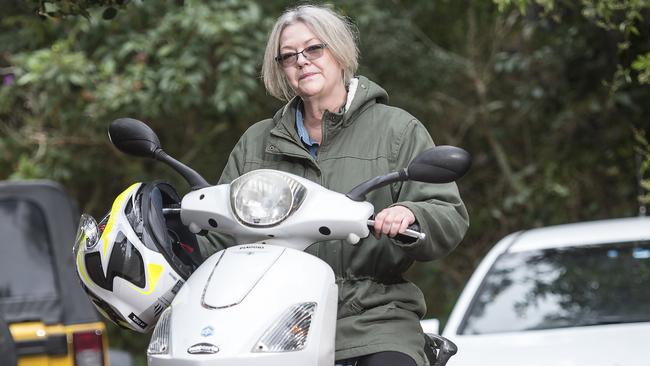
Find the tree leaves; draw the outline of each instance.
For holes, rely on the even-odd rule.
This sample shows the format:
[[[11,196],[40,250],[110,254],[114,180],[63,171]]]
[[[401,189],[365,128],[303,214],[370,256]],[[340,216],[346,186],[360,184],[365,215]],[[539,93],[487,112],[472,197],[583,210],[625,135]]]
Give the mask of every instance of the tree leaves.
[[[0,88],[0,122],[16,124],[15,134],[1,137],[8,153],[0,157],[1,178],[33,178],[37,177],[57,179],[80,198],[84,196],[80,188],[95,180],[108,179],[113,184],[104,185],[106,192],[119,191],[119,187],[135,179],[150,179],[148,175],[164,169],[160,167],[151,168],[141,161],[133,161],[112,151],[105,137],[105,129],[109,121],[116,117],[133,116],[149,122],[159,131],[172,152],[183,152],[179,146],[203,146],[206,156],[218,156],[215,160],[203,161],[213,182],[219,173],[213,166],[224,160],[236,137],[228,137],[226,143],[213,145],[196,138],[195,134],[219,138],[213,134],[203,134],[199,131],[225,131],[225,135],[242,133],[237,129],[214,129],[212,123],[238,123],[222,116],[238,114],[245,125],[264,116],[255,105],[247,105],[254,95],[266,97],[258,78],[258,67],[266,35],[261,27],[267,23],[257,5],[238,1],[203,3],[195,0],[180,8],[173,4],[129,4],[129,11],[108,22],[92,17],[87,19],[67,17],[36,25],[37,30],[48,33],[52,41],[45,39],[28,49],[21,39],[15,39],[16,44],[21,44],[19,52],[13,52],[12,43],[5,44],[5,59],[11,66],[3,70],[4,87]],[[89,161],[100,162],[109,157],[119,164],[106,165],[99,176],[79,175]],[[19,8],[6,26],[30,19],[30,14],[22,14]],[[127,176],[134,170],[125,166],[144,167],[136,176]],[[29,137],[35,134],[43,137],[40,144]],[[55,141],[68,141],[63,146]],[[92,13],[96,10],[88,6],[87,10]]]

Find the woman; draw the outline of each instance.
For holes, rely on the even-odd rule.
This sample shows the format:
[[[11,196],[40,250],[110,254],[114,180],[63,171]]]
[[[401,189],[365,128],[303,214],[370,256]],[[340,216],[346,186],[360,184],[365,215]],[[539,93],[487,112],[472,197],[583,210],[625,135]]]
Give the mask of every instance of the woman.
[[[219,183],[227,183],[249,171],[262,168],[278,169],[305,177],[335,191],[346,192],[362,181],[404,166],[421,151],[434,145],[431,138],[421,123],[405,111],[386,105],[388,95],[381,87],[364,77],[354,77],[358,55],[353,26],[342,17],[327,8],[316,6],[300,6],[284,13],[277,21],[268,39],[262,72],[265,85],[271,95],[289,102],[271,118],[255,124],[248,129],[233,149]],[[424,340],[419,321],[426,311],[423,295],[415,285],[402,279],[402,275],[415,260],[431,260],[445,255],[460,242],[468,226],[468,216],[455,184],[436,185],[408,182],[393,184],[369,193],[368,199],[379,212],[376,216],[375,235],[354,246],[342,242],[313,244],[309,251],[331,265],[336,275],[339,288],[339,303],[336,342],[337,365],[425,365]],[[416,221],[428,237],[408,244],[390,239]]]

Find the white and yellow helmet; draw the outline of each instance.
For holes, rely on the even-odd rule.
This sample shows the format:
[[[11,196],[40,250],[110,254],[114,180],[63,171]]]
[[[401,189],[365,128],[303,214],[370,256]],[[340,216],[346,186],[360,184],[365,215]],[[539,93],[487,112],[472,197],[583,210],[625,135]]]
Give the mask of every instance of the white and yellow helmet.
[[[90,215],[82,214],[73,253],[78,275],[83,286],[93,303],[102,314],[118,325],[143,333],[152,329],[160,313],[169,305],[184,282],[200,263],[201,259],[196,239],[182,224],[178,214],[163,214],[163,208],[178,207],[180,200],[173,187],[165,183],[135,183],[120,194],[115,200],[110,211],[99,224]]]

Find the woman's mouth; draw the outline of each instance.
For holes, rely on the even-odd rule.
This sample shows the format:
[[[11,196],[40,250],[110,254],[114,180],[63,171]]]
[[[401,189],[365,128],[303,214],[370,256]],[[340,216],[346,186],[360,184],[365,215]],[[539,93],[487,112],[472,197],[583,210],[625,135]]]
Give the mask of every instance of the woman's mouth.
[[[316,75],[316,73],[312,73],[314,72],[310,73],[306,73],[299,76],[299,80],[304,80],[302,79],[308,78],[314,75]]]

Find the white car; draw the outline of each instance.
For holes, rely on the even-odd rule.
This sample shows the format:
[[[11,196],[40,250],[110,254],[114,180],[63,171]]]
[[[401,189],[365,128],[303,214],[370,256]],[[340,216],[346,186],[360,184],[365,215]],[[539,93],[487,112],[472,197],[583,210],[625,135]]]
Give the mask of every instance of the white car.
[[[517,366],[557,365],[566,366],[650,366],[650,217],[638,217],[571,224],[535,229],[511,234],[497,243],[480,264],[467,283],[452,312],[442,334],[458,346],[458,354],[450,359],[450,366],[473,366],[484,365]],[[436,332],[435,321],[422,321],[425,331]]]

